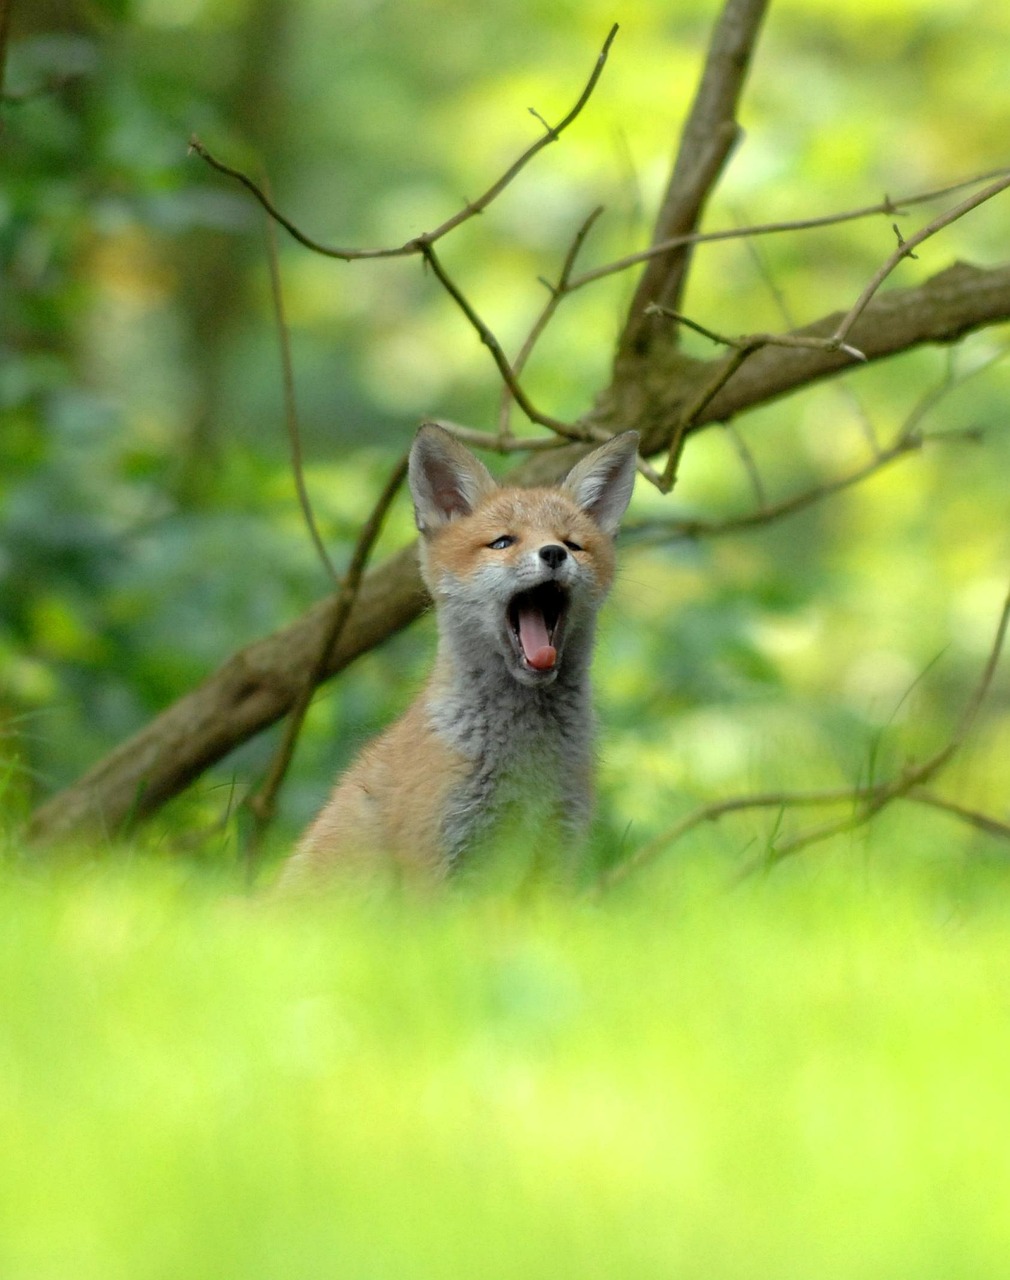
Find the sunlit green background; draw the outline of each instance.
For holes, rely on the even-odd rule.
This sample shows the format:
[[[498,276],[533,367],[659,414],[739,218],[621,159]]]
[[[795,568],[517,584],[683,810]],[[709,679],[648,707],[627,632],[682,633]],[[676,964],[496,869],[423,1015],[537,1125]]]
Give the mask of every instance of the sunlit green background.
[[[16,0],[0,144],[0,1169],[0,1275],[5,1280],[139,1280],[148,1277],[696,1277],[700,1280],[1003,1277],[1010,1243],[1005,845],[933,811],[897,804],[865,829],[728,890],[739,865],[811,815],[747,813],[701,828],[605,897],[463,883],[436,901],[339,902],[282,909],[237,893],[245,831],[235,803],[264,772],[277,738],[269,733],[214,769],[126,846],[92,844],[53,864],[25,852],[18,827],[31,805],[69,781],[247,642],[291,620],[329,589],[293,495],[262,216],[239,189],[186,153],[189,135],[269,183],[281,208],[318,239],[352,246],[399,243],[456,211],[526,146],[577,97],[612,21],[622,28],[590,106],[486,213],[444,244],[445,260],[511,353],[523,339],[579,223],[602,203],[586,266],[644,246],[715,14],[715,3],[326,3],[322,0]],[[986,659],[1009,574],[1006,331],[996,329],[822,386],[736,423],[771,502],[848,473],[950,382],[920,423],[923,431],[982,434],[929,446],[858,487],[760,532],[654,544],[634,528],[684,514],[715,521],[755,506],[738,439],[716,427],[691,441],[671,499],[638,486],[595,666],[602,727],[599,850],[612,861],[703,803],[753,789],[855,786],[938,749],[952,730]],[[1008,163],[1010,7],[981,0],[785,0],[772,6],[741,111],[746,137],[711,204],[707,228],[808,217],[933,188]],[[486,351],[417,261],[338,264],[283,241],[281,261],[310,491],[332,558],[344,564],[360,520],[424,413],[492,428],[501,392]],[[699,321],[728,334],[787,327],[848,306],[895,243],[889,217],[698,251],[686,309]],[[272,837],[278,854],[318,804],[334,771],[411,697],[431,657],[431,619],[361,661],[313,706]],[[578,416],[602,387],[634,279],[629,273],[567,301],[527,371],[530,394],[553,415]],[[1005,820],[1010,703],[1000,674],[970,741],[936,784],[947,795]],[[922,281],[959,258],[986,265],[1007,259],[1006,196],[926,243],[893,283]],[[401,499],[381,550],[411,536]],[[906,234],[945,206],[939,200],[902,219]]]
[[[612,20],[622,25],[603,79],[583,116],[481,217],[445,243],[447,263],[510,351],[519,347],[579,222],[598,203],[607,208],[586,249],[586,266],[644,245],[716,11],[712,3],[556,6],[169,0],[79,5],[17,5],[9,66],[0,222],[5,271],[0,451],[0,710],[11,807],[23,808],[71,779],[244,643],[293,618],[328,588],[299,514],[288,460],[262,216],[242,190],[186,153],[189,134],[270,184],[278,202],[309,234],[338,245],[396,244],[437,223],[486,186],[541,130],[528,108],[556,121],[576,98]],[[605,733],[602,780],[604,830],[648,834],[693,800],[752,786],[851,783],[942,740],[988,647],[1010,561],[1006,523],[1005,332],[978,334],[955,352],[925,351],[772,406],[739,423],[771,500],[842,474],[892,438],[928,390],[976,369],[924,417],[924,431],[984,430],[984,442],[938,444],[849,493],[760,533],[646,549],[629,542],[600,645],[596,674]],[[746,134],[706,218],[711,228],[821,214],[937,187],[1004,162],[1009,95],[1002,58],[1010,17],[998,4],[854,1],[830,6],[797,0],[772,6],[740,113]],[[282,266],[311,496],[338,565],[389,464],[427,412],[488,429],[497,419],[500,387],[486,350],[416,260],[345,264],[318,258],[284,239]],[[894,243],[889,218],[706,248],[698,253],[687,308],[698,320],[726,333],[782,328],[849,305]],[[315,706],[283,805],[282,839],[311,813],[333,771],[411,696],[431,653],[430,623],[371,655]],[[626,273],[573,296],[527,371],[532,397],[556,416],[577,416],[603,385],[634,276]],[[691,443],[672,499],[641,491],[631,521],[686,513],[712,518],[749,509],[756,501],[735,443],[718,427]],[[1005,197],[926,244],[895,282],[918,282],[962,257],[983,265],[1006,256]],[[275,740],[268,734],[211,772],[167,818],[170,829],[217,819],[263,770]],[[966,802],[1000,804],[1007,699],[996,693],[974,746],[948,780]],[[407,503],[399,503],[384,546],[409,537]],[[915,229],[943,204],[918,208],[902,224]],[[705,338],[689,336],[689,349],[714,354]]]

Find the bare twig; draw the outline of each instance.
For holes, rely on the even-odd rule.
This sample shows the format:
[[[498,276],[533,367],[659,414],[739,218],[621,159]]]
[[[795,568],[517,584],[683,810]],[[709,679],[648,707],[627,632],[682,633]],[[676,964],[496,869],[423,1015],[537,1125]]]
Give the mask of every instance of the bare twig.
[[[565,446],[567,442],[564,438],[556,436],[521,437],[483,432],[440,418],[426,418],[423,424],[431,423],[444,429],[468,446],[505,454],[517,452],[531,453],[553,451]]]
[[[339,587],[339,577],[330,558],[318,528],[305,482],[289,332],[285,317],[276,232],[273,222],[268,216],[265,220],[267,250],[273,308],[281,361],[285,424],[288,437],[295,485],[300,507],[313,544],[331,582]]]
[[[262,836],[275,814],[277,797],[291,762],[304,720],[316,689],[326,669],[330,654],[338,641],[356,600],[364,572],[387,513],[406,476],[408,457],[405,453],[397,462],[358,537],[347,571],[340,588],[333,598],[331,611],[322,635],[321,642],[315,661],[305,673],[300,690],[293,703],[283,737],[266,776],[258,791],[247,798],[246,804],[254,818],[255,828],[247,853],[247,872],[253,875]]]
[[[919,204],[928,203],[966,188],[1007,174],[1008,170],[1004,168],[963,179],[943,187],[893,200],[886,196],[884,201],[850,210],[803,219],[778,221],[726,228],[708,232],[697,231],[674,236],[575,276],[569,283],[568,291],[573,292],[608,276],[618,274],[677,248],[827,228],[880,215],[890,216]]]
[[[852,803],[858,795],[850,787],[807,792],[766,792],[733,797],[699,806],[676,823],[645,843],[627,858],[609,868],[599,877],[595,888],[602,890],[609,889],[646,865],[699,825],[717,820],[729,814],[755,809],[783,809],[809,807],[826,807]]]
[[[962,441],[977,443],[980,437],[977,431],[969,428],[964,431],[951,431],[922,435],[904,429],[891,447],[879,450],[864,464],[841,476],[811,487],[775,503],[762,503],[753,511],[721,520],[684,519],[680,518],[627,524],[623,528],[623,536],[636,544],[651,545],[669,541],[719,537],[749,531],[788,517],[865,481],[894,462],[932,444]],[[751,462],[756,480],[761,483]]]
[[[711,375],[682,410],[670,444],[666,466],[658,486],[665,494],[674,487],[681,456],[689,432],[705,410],[745,361],[758,351],[767,346],[835,352],[839,350],[854,359],[865,361],[865,355],[855,348],[838,340],[806,334],[781,334],[761,333],[730,339],[671,309],[659,304],[650,304],[646,309],[646,314],[672,319],[731,349],[730,354],[714,366]]]
[[[196,136],[190,138],[190,149],[214,169],[242,184],[276,222],[283,226],[294,239],[313,252],[344,261],[401,257],[422,254],[434,243],[465,222],[483,212],[541,150],[558,139],[563,131],[578,117],[588,101],[601,75],[618,28],[615,23],[609,31],[587,82],[574,105],[556,126],[545,125],[545,131],[483,194],[431,231],[412,238],[399,246],[378,248],[344,248],[326,245],[306,234],[277,208],[266,192],[245,173],[218,160]]]
[[[579,253],[592,227],[603,212],[603,206],[597,206],[586,218],[578,229],[564,260],[557,283],[552,285],[545,281],[549,291],[549,298],[535,322],[512,364],[513,372],[517,377],[521,375],[534,348],[568,292],[568,283]],[[507,383],[502,390],[499,418],[499,434],[504,440],[510,437],[510,410],[513,397]]]
[[[757,350],[758,346],[739,346],[715,366],[710,375],[683,409],[670,440],[666,466],[660,477],[658,486],[661,492],[669,494],[676,482],[679,465],[688,434],[708,406],[746,360]]]
[[[1010,174],[1005,173],[998,179],[938,216],[905,240],[899,233],[897,247],[874,275],[853,305],[843,318],[831,340],[844,350],[847,337],[870,301],[887,277],[904,258],[915,256],[913,250],[927,239],[957,220],[1010,187]]]
[[[807,334],[762,332],[734,337],[723,335],[676,311],[658,304],[651,304],[647,309],[648,314],[665,317],[693,330],[719,344],[749,354],[766,346],[834,352],[840,351],[858,361],[865,361],[866,357],[860,350],[833,337],[820,337]]]
[[[442,286],[463,313],[489,351],[509,392],[530,421],[545,427],[569,442],[582,443],[606,441],[612,434],[593,426],[566,423],[543,413],[534,406],[519,383],[514,370],[496,337],[449,275],[430,244],[423,251],[425,259]],[[640,455],[636,460],[637,471],[652,484],[661,487],[661,480],[653,468]]]
[[[809,488],[780,501],[741,515],[718,521],[694,520],[673,521],[668,524],[653,521],[649,526],[627,526],[628,537],[644,534],[646,541],[661,541],[671,536],[683,539],[709,538],[744,532],[773,522],[797,513],[845,490],[861,483],[896,460],[920,448],[924,442],[921,438],[910,437],[899,441],[889,449],[885,450],[860,467],[838,478]]]
[[[574,441],[584,441],[591,438],[584,429],[561,421],[539,411],[531,402],[518,381],[515,372],[497,338],[450,276],[432,246],[428,243],[422,250],[425,260],[443,288],[457,305],[489,351],[507,388],[517,404],[531,422],[544,426],[566,439]]]
[[[971,809],[965,806],[920,788],[913,788],[903,798],[944,812],[996,838],[1010,840],[1010,824],[980,811]]]
[[[987,661],[970,699],[948,743],[921,763],[909,763],[897,777],[888,782],[878,784],[862,793],[860,802],[849,817],[803,831],[784,843],[772,847],[764,857],[747,865],[740,874],[742,878],[757,870],[769,868],[811,846],[835,835],[848,832],[866,824],[893,801],[920,789],[943,769],[965,741],[988,694],[1003,649],[1010,613],[1010,592],[1005,600]]]

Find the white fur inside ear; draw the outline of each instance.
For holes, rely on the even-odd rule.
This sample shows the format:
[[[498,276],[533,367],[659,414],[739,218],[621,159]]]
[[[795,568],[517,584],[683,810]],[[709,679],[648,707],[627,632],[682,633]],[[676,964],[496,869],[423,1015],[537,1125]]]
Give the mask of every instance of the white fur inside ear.
[[[481,500],[498,486],[485,466],[446,430],[428,423],[419,430],[410,452],[408,472],[408,480],[414,504],[416,524],[421,533],[430,532],[456,517],[470,514]]]
[[[636,472],[638,433],[631,430],[615,437],[588,455],[573,467],[563,483],[565,488],[572,492],[577,502],[597,523],[606,534],[612,535],[616,532],[632,495]]]

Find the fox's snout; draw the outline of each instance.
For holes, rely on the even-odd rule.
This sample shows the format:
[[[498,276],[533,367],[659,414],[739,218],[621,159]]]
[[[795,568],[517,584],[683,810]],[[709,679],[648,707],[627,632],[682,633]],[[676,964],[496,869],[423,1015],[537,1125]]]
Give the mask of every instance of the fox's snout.
[[[567,559],[568,553],[565,547],[554,543],[549,543],[539,548],[539,557],[552,571],[556,571]]]

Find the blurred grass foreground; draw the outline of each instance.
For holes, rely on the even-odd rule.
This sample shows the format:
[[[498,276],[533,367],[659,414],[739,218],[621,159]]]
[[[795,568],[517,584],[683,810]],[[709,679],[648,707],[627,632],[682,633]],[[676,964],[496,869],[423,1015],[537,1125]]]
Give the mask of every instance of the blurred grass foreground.
[[[1010,1245],[1010,1033],[1006,895],[971,891],[974,876],[872,865],[864,876],[819,858],[735,888],[683,867],[600,900],[455,892],[435,901],[339,901],[293,907],[247,902],[188,872],[138,862],[3,872],[0,1075],[0,1272],[4,1280],[137,1280],[150,1277],[716,1277],[938,1277],[1003,1275]]]

